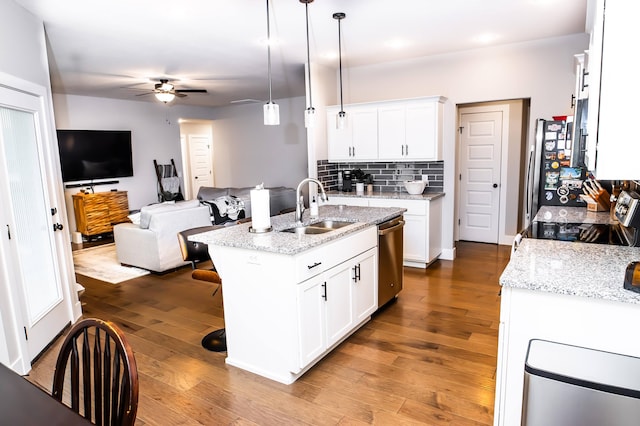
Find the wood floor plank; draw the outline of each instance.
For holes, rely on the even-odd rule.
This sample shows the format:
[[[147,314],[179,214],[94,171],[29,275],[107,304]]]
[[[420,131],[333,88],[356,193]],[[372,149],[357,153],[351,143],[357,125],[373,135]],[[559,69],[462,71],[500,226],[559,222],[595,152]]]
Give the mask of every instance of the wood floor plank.
[[[203,335],[224,325],[222,294],[212,295],[215,286],[192,279],[190,267],[160,275],[149,275],[113,285],[78,275],[78,281],[86,287],[81,299],[84,315],[113,321],[124,330],[136,356],[140,381],[140,398],[136,425],[281,425],[286,424],[337,425],[439,425],[443,424],[492,425],[500,302],[498,279],[509,259],[510,247],[461,242],[457,246],[457,258],[453,261],[437,261],[427,269],[404,268],[404,287],[397,300],[375,314],[369,322],[291,385],[281,384],[225,364],[225,353],[208,352],[199,344]],[[50,391],[55,363],[62,338],[36,361],[27,379]]]

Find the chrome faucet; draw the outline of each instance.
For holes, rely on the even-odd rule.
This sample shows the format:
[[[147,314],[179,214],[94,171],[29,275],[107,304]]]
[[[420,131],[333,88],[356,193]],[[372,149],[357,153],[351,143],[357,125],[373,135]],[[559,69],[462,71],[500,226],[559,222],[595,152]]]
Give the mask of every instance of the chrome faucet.
[[[313,182],[317,184],[321,192],[321,196],[324,202],[328,201],[328,198],[323,187],[322,183],[318,180],[314,178],[304,178],[298,185],[296,191],[296,210],[295,219],[297,223],[302,223],[302,216],[305,210],[304,201],[303,197],[300,193],[302,185],[307,182]]]

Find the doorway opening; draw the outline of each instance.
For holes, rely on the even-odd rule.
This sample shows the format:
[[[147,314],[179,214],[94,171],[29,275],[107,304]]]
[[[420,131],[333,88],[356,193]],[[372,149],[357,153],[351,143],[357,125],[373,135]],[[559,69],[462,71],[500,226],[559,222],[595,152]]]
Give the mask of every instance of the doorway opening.
[[[458,134],[457,184],[457,217],[456,240],[462,240],[498,244],[510,244],[522,225],[522,213],[523,193],[529,114],[530,99],[507,100],[464,104],[457,105]]]
[[[180,134],[182,158],[182,168],[184,172],[184,193],[185,199],[192,199],[197,196],[199,188],[203,186],[208,187],[213,187],[215,183],[213,167],[214,163],[213,140],[213,121],[209,120],[195,119],[180,119]]]

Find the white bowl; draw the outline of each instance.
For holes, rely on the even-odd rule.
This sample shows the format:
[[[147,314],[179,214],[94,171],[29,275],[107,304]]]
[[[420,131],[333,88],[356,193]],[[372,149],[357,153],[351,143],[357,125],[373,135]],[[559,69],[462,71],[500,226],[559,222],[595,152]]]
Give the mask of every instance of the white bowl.
[[[422,181],[405,181],[404,184],[405,188],[409,194],[414,195],[420,195],[424,191],[426,184],[426,182]]]

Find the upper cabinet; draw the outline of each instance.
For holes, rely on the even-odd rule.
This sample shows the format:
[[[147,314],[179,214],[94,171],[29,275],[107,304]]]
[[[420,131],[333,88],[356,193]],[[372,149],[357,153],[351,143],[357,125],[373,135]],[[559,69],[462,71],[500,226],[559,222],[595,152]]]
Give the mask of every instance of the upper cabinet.
[[[389,101],[344,106],[347,113],[347,129],[336,129],[335,116],[340,107],[327,107],[328,156],[330,161],[442,161],[442,144],[443,96],[416,99]]]
[[[377,109],[368,105],[361,105],[348,108],[347,116],[347,126],[342,129],[336,129],[336,115],[341,110],[339,106],[327,108],[327,119],[328,155],[330,160],[341,161],[370,161],[378,159],[377,132]]]
[[[588,169],[600,180],[640,180],[640,143],[636,142],[633,128],[626,127],[636,121],[636,112],[631,106],[640,94],[640,88],[635,82],[637,73],[629,55],[635,48],[634,30],[640,10],[640,2],[596,0],[588,61],[589,83],[589,111],[587,149],[586,160]]]

